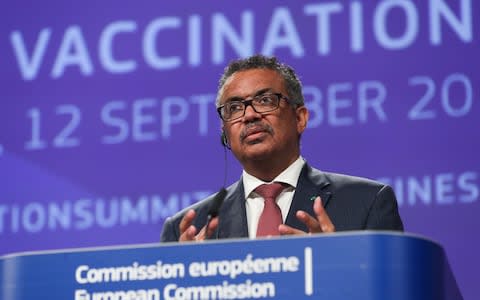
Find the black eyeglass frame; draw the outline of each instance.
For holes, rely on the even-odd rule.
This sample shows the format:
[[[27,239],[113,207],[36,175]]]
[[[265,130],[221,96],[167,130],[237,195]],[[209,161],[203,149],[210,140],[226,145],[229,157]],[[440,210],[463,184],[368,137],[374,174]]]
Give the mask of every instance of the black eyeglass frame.
[[[245,114],[246,110],[248,106],[252,106],[253,110],[258,113],[262,114],[264,113],[268,113],[274,111],[279,108],[280,104],[280,100],[283,99],[288,103],[290,104],[290,100],[287,97],[280,93],[264,93],[257,95],[250,98],[247,98],[243,100],[235,100],[228,102],[229,103],[235,102],[236,103],[242,103],[244,106],[242,115],[234,118],[229,119],[225,119],[223,115],[222,114],[223,109],[227,103],[221,105],[217,107],[217,111],[221,119],[225,122],[229,122],[242,118]],[[276,106],[270,110],[258,112],[253,104],[255,100],[261,99],[261,98],[265,96],[270,96],[268,95],[273,95],[277,97]]]

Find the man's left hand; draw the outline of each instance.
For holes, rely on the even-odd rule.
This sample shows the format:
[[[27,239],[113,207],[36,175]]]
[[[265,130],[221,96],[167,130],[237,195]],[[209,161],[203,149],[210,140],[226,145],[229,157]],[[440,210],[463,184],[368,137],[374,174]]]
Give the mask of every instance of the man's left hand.
[[[313,217],[304,211],[298,210],[295,216],[306,225],[308,229],[308,233],[294,228],[284,224],[279,225],[279,230],[281,235],[296,235],[320,233],[328,233],[335,232],[335,228],[328,215],[324,209],[322,203],[321,198],[317,197],[314,202],[314,206],[313,207],[316,217]]]

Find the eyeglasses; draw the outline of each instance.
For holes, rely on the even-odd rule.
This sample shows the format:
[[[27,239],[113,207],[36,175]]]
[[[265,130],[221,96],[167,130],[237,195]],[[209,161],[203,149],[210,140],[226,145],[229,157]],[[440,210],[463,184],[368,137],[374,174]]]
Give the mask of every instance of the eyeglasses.
[[[232,121],[240,118],[244,116],[247,106],[251,105],[255,112],[260,113],[265,113],[270,112],[276,110],[279,106],[280,100],[283,99],[288,102],[289,100],[284,96],[280,93],[267,93],[258,95],[249,99],[239,100],[235,100],[227,102],[217,108],[217,111],[223,121]]]

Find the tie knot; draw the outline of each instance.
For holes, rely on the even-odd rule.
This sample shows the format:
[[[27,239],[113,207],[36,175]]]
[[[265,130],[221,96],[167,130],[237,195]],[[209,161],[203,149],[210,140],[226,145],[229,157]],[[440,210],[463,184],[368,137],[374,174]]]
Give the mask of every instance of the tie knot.
[[[280,193],[281,193],[284,188],[284,187],[281,183],[275,182],[274,183],[268,184],[263,184],[259,186],[255,189],[256,194],[257,193],[265,199],[271,199],[275,200]]]

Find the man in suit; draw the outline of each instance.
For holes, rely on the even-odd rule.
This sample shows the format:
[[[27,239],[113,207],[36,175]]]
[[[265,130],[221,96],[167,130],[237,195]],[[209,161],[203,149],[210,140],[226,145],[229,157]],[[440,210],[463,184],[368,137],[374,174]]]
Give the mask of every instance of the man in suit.
[[[216,106],[223,123],[222,130],[223,142],[233,153],[244,169],[241,179],[227,188],[227,194],[218,215],[207,223],[209,209],[215,197],[211,196],[167,219],[161,237],[161,241],[184,241],[203,240],[207,238],[226,238],[255,237],[274,235],[309,234],[327,232],[368,229],[383,230],[404,230],[392,188],[379,182],[357,177],[322,172],[310,166],[300,155],[300,138],[307,125],[309,111],[304,105],[301,83],[292,68],[279,62],[276,58],[256,55],[229,63],[220,80]],[[275,191],[275,195],[270,195],[263,190]]]

